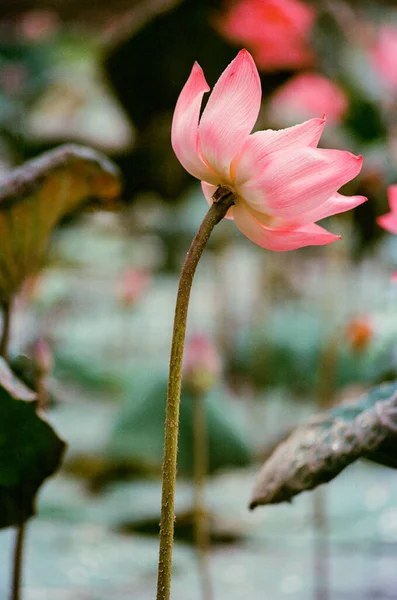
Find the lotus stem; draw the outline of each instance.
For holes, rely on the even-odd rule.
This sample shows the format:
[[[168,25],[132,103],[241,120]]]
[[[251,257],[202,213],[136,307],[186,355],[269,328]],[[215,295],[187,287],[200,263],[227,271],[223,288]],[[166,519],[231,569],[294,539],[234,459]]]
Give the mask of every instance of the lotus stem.
[[[17,526],[14,550],[13,565],[13,576],[12,581],[11,600],[20,600],[21,596],[22,570],[23,560],[24,544],[26,529],[26,523],[22,523]]]
[[[194,393],[193,402],[193,440],[194,450],[193,454],[194,466],[194,535],[197,552],[200,573],[202,590],[202,596],[203,600],[212,600],[213,597],[209,565],[210,535],[208,513],[205,500],[205,490],[208,468],[208,444],[205,393],[198,391]]]
[[[226,188],[219,187],[213,197],[214,201],[207,213],[197,233],[192,242],[181,271],[176,303],[170,361],[166,414],[162,485],[159,558],[157,588],[157,600],[169,600],[171,587],[173,542],[174,536],[174,514],[179,418],[179,410],[181,387],[183,354],[185,338],[187,317],[190,293],[194,275],[199,261],[210,235],[216,224],[220,222],[234,202],[233,192]]]
[[[4,360],[8,361],[8,350],[10,333],[11,315],[12,310],[11,309],[11,302],[4,302],[1,307],[2,311],[3,325],[1,338],[0,343],[0,355]]]
[[[25,524],[22,523],[17,526],[14,550],[12,584],[10,600],[20,600],[21,594],[22,567],[25,530]],[[10,330],[12,311],[12,305],[10,301],[2,304],[3,327],[0,342],[0,355],[4,360],[8,360],[9,346]]]

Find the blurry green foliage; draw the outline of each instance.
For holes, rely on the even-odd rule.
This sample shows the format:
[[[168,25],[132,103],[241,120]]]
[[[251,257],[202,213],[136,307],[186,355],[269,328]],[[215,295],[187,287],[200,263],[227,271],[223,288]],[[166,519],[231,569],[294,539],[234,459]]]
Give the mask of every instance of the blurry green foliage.
[[[273,309],[272,314],[265,324],[247,332],[241,338],[236,356],[232,358],[229,367],[230,371],[247,377],[260,389],[275,386],[287,387],[297,393],[305,395],[316,393],[324,354],[330,343],[334,343],[337,332],[331,333],[321,310],[309,311],[286,305]],[[335,369],[332,374],[333,380],[331,384],[337,390],[352,383],[369,384],[380,380],[383,374],[396,372],[397,366],[393,358],[393,339],[382,338],[372,342],[367,347],[358,353],[350,348],[344,334],[344,327],[340,325],[340,339],[336,340],[337,346]]]
[[[139,465],[148,470],[159,472],[162,463],[165,409],[167,390],[166,380],[162,378],[152,384],[139,400],[131,395],[120,411],[106,453],[116,461]],[[208,396],[206,404],[208,441],[209,471],[213,472],[220,468],[230,466],[241,467],[249,464],[251,453],[250,443],[241,424],[228,399],[224,389],[220,388],[212,391]],[[183,388],[181,397],[180,416],[180,429],[178,459],[178,473],[191,477],[193,470],[193,431],[192,426],[194,398]]]

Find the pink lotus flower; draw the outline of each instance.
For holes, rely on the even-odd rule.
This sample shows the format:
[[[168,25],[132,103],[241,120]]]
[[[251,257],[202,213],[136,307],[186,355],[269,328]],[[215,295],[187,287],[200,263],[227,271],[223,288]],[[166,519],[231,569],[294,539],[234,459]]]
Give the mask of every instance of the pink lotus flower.
[[[172,126],[172,145],[177,158],[189,173],[202,181],[202,189],[208,203],[212,204],[214,194],[220,185],[231,190],[235,196],[235,204],[228,211],[227,218],[233,219],[242,233],[255,243],[265,248],[278,251],[286,251],[309,245],[324,245],[341,238],[316,225],[315,221],[353,208],[367,199],[361,196],[346,197],[336,191],[361,171],[362,158],[345,151],[316,148],[326,119],[312,119],[299,125],[279,131],[265,130],[250,134],[258,115],[261,101],[261,87],[258,73],[252,58],[246,50],[242,50],[225,70],[216,84],[199,121],[200,110],[203,94],[209,90],[202,70],[196,62],[180,95],[175,109]]]
[[[383,228],[390,233],[397,234],[397,185],[393,185],[388,187],[388,195],[389,203],[391,211],[377,218],[377,223]]]
[[[348,107],[348,100],[342,88],[332,81],[321,75],[307,72],[296,75],[274,93],[270,102],[269,109],[272,115],[280,115],[287,121],[299,119],[308,119],[321,114],[326,114],[329,121],[336,124],[341,121]]]
[[[222,34],[230,40],[246,46],[253,54],[259,68],[264,71],[270,71],[280,69],[300,68],[312,65],[315,58],[309,44],[309,39],[315,18],[315,14],[312,8],[299,0],[239,0],[233,3],[229,11],[218,20],[217,25]]]
[[[393,90],[397,90],[397,27],[388,25],[383,25],[380,30],[378,37],[372,49],[371,55],[376,70],[387,86]]]

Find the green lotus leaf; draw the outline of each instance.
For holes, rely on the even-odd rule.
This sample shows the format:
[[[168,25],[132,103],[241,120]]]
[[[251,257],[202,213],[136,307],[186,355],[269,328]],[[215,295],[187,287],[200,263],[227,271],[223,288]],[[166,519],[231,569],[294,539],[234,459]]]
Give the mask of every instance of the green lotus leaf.
[[[18,525],[35,514],[35,499],[37,492],[44,480],[53,474],[60,465],[65,446],[64,442],[60,439],[48,423],[36,413],[35,402],[29,401],[35,399],[35,394],[16,378],[5,361],[1,359],[0,364],[0,528]]]
[[[160,471],[163,457],[164,419],[167,391],[167,380],[160,376],[157,381],[153,375],[153,382],[141,393],[141,397],[137,402],[135,394],[131,394],[121,409],[105,452],[113,461],[132,465],[143,471],[153,472]],[[225,390],[220,387],[212,390],[206,399],[207,432],[208,446],[208,469],[211,474],[219,469],[232,466],[243,467],[250,463],[251,451],[245,431],[227,398]],[[179,439],[178,446],[178,474],[185,476],[193,476],[193,408],[194,398],[189,391],[187,386],[183,386],[181,395]]]
[[[298,428],[283,442],[278,446],[263,466],[259,474],[251,499],[250,508],[262,505],[288,501],[301,492],[312,489],[335,478],[344,468],[359,458],[365,458],[397,469],[397,381],[373,388],[354,403],[347,403],[313,418],[306,424]]]
[[[120,184],[118,170],[105,156],[89,148],[75,145],[64,145],[22,165],[5,176],[0,182],[0,303],[6,303],[13,296],[27,276],[31,275],[39,266],[51,233],[62,218],[87,205],[95,207],[108,206],[120,191]]]

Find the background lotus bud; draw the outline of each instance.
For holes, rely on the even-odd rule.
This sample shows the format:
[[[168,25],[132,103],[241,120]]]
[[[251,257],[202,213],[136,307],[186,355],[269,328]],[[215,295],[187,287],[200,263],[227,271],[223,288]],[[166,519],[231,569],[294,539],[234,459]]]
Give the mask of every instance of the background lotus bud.
[[[122,274],[119,285],[118,294],[121,304],[125,307],[131,306],[137,302],[146,291],[150,284],[150,274],[146,269],[138,268],[129,268]]]
[[[385,85],[391,90],[397,90],[397,27],[389,25],[383,25],[380,29],[376,41],[373,46],[370,53],[375,71],[380,77]]]
[[[43,375],[47,375],[52,370],[53,366],[53,357],[51,349],[48,343],[45,339],[41,337],[35,341],[32,345],[31,350],[31,355],[35,365],[39,373]]]
[[[374,330],[369,318],[365,316],[361,316],[353,319],[348,324],[345,332],[346,338],[353,351],[357,353],[363,352],[370,344],[374,336]]]
[[[33,10],[23,13],[17,24],[19,34],[29,42],[41,42],[55,35],[59,30],[61,23],[59,17],[55,11],[43,9]]]
[[[298,120],[319,117],[325,114],[329,123],[337,124],[342,120],[348,109],[348,99],[341,86],[320,74],[307,72],[296,75],[274,93],[270,101],[269,110],[271,117],[283,124],[291,124]]]
[[[184,361],[184,382],[193,393],[205,394],[216,384],[220,377],[221,373],[221,359],[212,341],[205,334],[196,334],[189,339],[186,346]]]
[[[309,42],[315,19],[315,13],[311,6],[299,0],[238,0],[230,4],[230,8],[218,19],[216,24],[218,29],[227,39],[244,46],[251,51],[259,69],[263,71],[272,71],[284,69],[295,69],[310,66],[314,61],[314,54]]]

